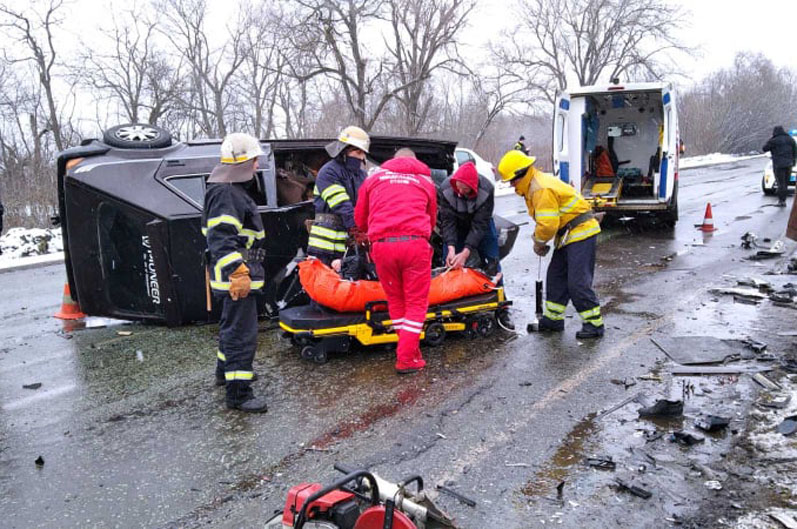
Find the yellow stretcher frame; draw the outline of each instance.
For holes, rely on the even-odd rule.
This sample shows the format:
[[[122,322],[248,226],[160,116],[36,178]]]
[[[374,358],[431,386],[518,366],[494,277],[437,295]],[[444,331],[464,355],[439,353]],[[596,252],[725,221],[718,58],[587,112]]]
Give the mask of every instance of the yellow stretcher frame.
[[[281,329],[292,334],[300,334],[309,338],[328,338],[338,336],[349,336],[355,339],[364,346],[396,343],[399,335],[388,329],[392,324],[392,320],[388,319],[378,323],[386,332],[378,332],[371,319],[372,312],[366,310],[366,322],[343,326],[317,329],[295,329],[280,321],[279,324]],[[480,303],[469,306],[453,309],[445,309],[438,311],[431,311],[426,314],[425,323],[440,322],[446,332],[466,331],[466,323],[459,321],[450,321],[460,315],[467,315],[487,313],[507,306],[512,303],[506,301],[503,286],[496,289],[498,299],[494,302]],[[421,334],[421,339],[425,338],[425,327]]]

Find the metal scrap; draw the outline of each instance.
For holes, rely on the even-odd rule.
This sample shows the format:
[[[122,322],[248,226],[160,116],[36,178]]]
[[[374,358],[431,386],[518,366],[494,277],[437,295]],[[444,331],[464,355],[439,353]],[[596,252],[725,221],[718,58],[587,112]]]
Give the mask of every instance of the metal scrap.
[[[589,457],[585,459],[585,463],[589,466],[595,468],[603,470],[616,470],[616,464],[613,460],[611,456],[605,456],[603,457]]]
[[[615,478],[615,481],[621,490],[627,491],[636,496],[644,499],[648,499],[653,496],[651,492],[643,488],[633,484],[625,481],[619,478]]]
[[[730,423],[731,419],[728,417],[713,415],[706,415],[698,418],[694,422],[695,426],[700,429],[709,432],[714,432],[726,428]]]
[[[782,389],[780,385],[770,380],[764,375],[760,373],[756,373],[751,377],[754,381],[767,390],[774,391]]]
[[[785,409],[791,401],[791,394],[776,393],[774,394],[766,392],[762,392],[756,404],[760,407],[774,409]]]
[[[797,415],[793,415],[785,418],[781,424],[777,428],[778,432],[785,436],[789,436],[797,432]]]
[[[697,365],[693,366],[680,366],[672,367],[670,371],[673,375],[685,376],[696,375],[725,375],[749,373],[751,374],[771,371],[774,368],[763,366],[702,366]]]
[[[475,507],[477,502],[445,486],[441,485],[436,485],[436,489],[455,498],[461,502],[471,507]]]
[[[671,433],[669,438],[671,442],[676,442],[685,446],[690,446],[704,442],[705,438],[704,437],[680,430],[676,430]]]

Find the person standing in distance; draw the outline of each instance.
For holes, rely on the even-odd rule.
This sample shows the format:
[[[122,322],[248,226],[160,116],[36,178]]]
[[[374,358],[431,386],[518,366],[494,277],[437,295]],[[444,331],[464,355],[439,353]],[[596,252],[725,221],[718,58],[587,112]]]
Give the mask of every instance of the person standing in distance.
[[[771,153],[773,168],[777,183],[778,193],[778,207],[786,207],[787,190],[792,168],[797,162],[797,144],[792,136],[785,132],[782,126],[776,126],[773,130],[773,134],[763,147],[763,151]]]

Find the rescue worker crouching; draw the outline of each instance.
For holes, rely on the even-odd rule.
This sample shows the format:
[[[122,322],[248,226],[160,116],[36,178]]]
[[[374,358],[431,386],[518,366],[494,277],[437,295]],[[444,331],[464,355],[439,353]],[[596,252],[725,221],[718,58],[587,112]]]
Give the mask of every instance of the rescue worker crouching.
[[[538,324],[541,331],[564,331],[565,308],[571,300],[583,321],[583,328],[575,334],[578,339],[598,338],[604,336],[604,325],[597,296],[592,287],[594,272],[597,236],[600,231],[600,226],[589,205],[574,188],[551,175],[538,170],[533,166],[536,158],[513,149],[505,154],[499,164],[498,171],[502,180],[511,184],[517,194],[524,197],[530,214],[535,219],[534,252],[541,256],[546,255],[550,249],[548,242],[553,240],[554,252],[547,271],[544,315]]]
[[[216,299],[222,302],[222,310],[219,325],[219,345],[217,353],[216,379],[218,385],[226,384],[226,408],[252,412],[266,412],[267,408],[265,398],[254,396],[250,384],[254,378],[253,361],[256,352],[258,327],[256,296],[264,286],[264,268],[265,250],[262,246],[265,236],[261,218],[254,201],[247,192],[247,187],[252,184],[259,156],[262,152],[258,139],[246,134],[234,133],[226,136],[221,146],[221,163],[214,168],[208,180],[202,221],[203,231],[207,239],[210,287]]]
[[[447,267],[460,268],[466,265],[473,252],[477,251],[482,262],[477,264],[491,276],[500,271],[498,237],[493,218],[494,202],[494,188],[489,180],[478,174],[475,165],[471,162],[466,162],[457,169],[454,174],[442,183],[438,192],[438,223],[444,243],[444,258]]]
[[[361,240],[363,236],[358,232],[354,219],[354,209],[359,189],[367,175],[364,168],[365,159],[370,145],[370,138],[364,130],[354,126],[350,126],[343,129],[336,140],[326,146],[327,153],[333,158],[322,166],[318,173],[314,190],[315,219],[310,229],[307,255],[318,258],[328,265],[343,256],[349,239]]]

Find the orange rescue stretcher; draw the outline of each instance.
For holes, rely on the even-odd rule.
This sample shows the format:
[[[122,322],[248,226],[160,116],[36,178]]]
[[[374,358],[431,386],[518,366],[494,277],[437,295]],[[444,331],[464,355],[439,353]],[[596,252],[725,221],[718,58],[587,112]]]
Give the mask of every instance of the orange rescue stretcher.
[[[389,316],[383,290],[377,281],[346,281],[317,259],[300,262],[300,279],[308,295],[317,303],[281,310],[279,325],[295,346],[300,348],[302,358],[324,364],[331,352],[348,352],[355,342],[365,346],[395,343],[399,340]],[[498,326],[508,322],[508,308],[513,302],[506,300],[503,287],[498,287],[485,275],[474,269],[448,270],[432,278],[430,302],[421,339],[428,346],[441,345],[449,332],[462,332],[469,338],[490,336]]]

